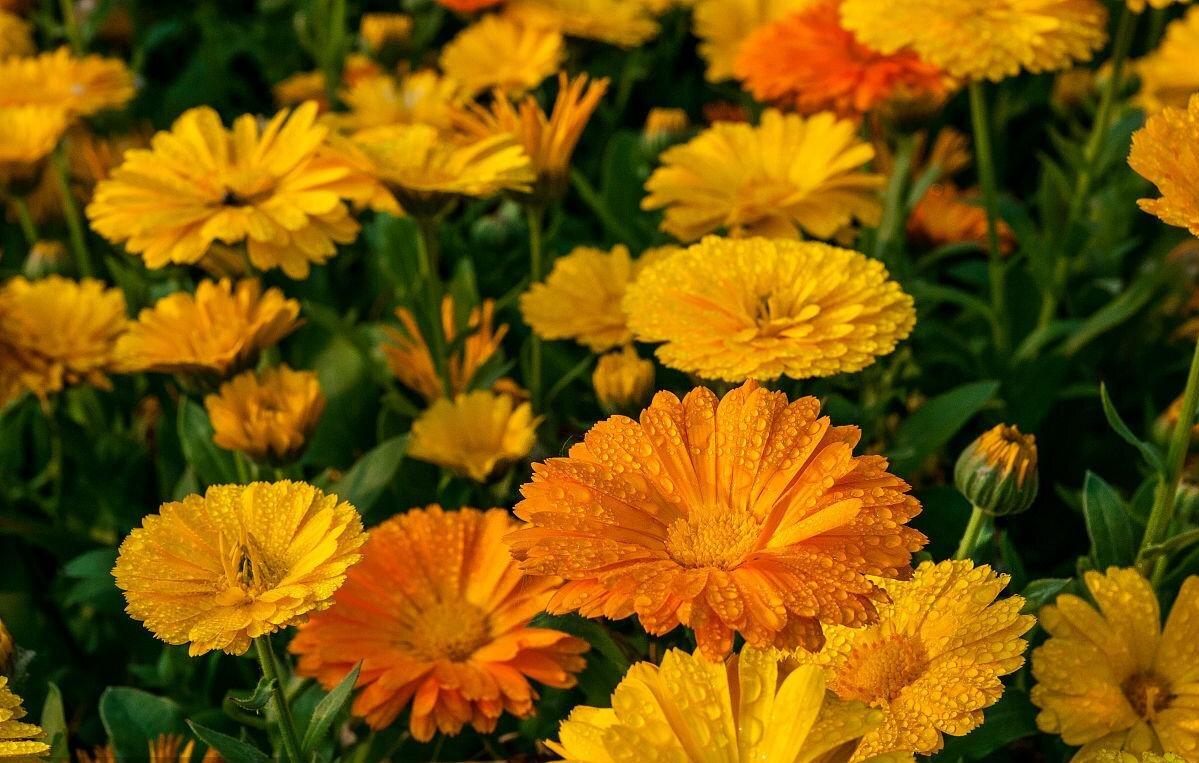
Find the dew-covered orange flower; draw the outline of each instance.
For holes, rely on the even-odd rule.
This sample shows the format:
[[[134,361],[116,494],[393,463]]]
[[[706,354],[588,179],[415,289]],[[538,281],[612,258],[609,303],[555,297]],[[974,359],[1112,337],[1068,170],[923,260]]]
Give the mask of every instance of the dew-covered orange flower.
[[[23,106],[0,106],[0,135],[5,136],[0,142],[0,187],[6,187],[10,193],[23,197],[37,185],[46,159],[58,144],[68,125],[68,115],[60,108],[36,105]]]
[[[985,209],[980,205],[978,191],[962,191],[951,183],[940,183],[930,187],[912,211],[907,224],[907,234],[912,240],[925,245],[937,246],[960,243],[976,243],[983,249],[987,244],[987,221]],[[1005,221],[999,220],[997,225],[1001,253],[1008,254],[1015,250],[1016,243],[1014,231]]]
[[[441,397],[413,422],[408,456],[441,466],[478,482],[485,482],[498,471],[527,455],[535,443],[535,432],[538,422],[529,403],[518,403],[509,395],[479,390],[456,395],[453,399]]]
[[[1051,637],[1032,653],[1032,673],[1037,682],[1031,691],[1031,701],[1041,709],[1036,722],[1042,732],[1060,735],[1065,743],[1081,747],[1073,760],[1093,761],[1102,750],[1119,750],[1139,754],[1146,752],[1177,754],[1187,761],[1199,758],[1199,711],[1193,698],[1199,694],[1199,677],[1196,673],[1196,646],[1199,642],[1199,576],[1187,577],[1163,627],[1156,593],[1148,581],[1134,569],[1112,568],[1105,572],[1089,571],[1083,577],[1094,604],[1072,594],[1060,595],[1054,604],[1040,609],[1039,621]]]
[[[732,235],[760,235],[778,238],[796,238],[802,233],[820,238],[830,238],[857,220],[869,225],[878,223],[882,209],[878,192],[885,178],[863,168],[874,156],[874,149],[858,137],[855,123],[824,112],[808,118],[767,109],[758,126],[729,122],[718,122],[688,142],[668,149],[660,155],[661,165],[646,182],[647,195],[641,203],[644,210],[666,209],[661,228],[684,242],[723,230]]]
[[[1187,108],[1166,108],[1148,118],[1143,128],[1133,134],[1131,151],[1128,160],[1133,169],[1155,185],[1162,195],[1156,199],[1143,199],[1138,202],[1141,209],[1158,217],[1169,225],[1186,228],[1194,235],[1199,236],[1199,92],[1191,97]]]
[[[21,720],[27,715],[21,699],[11,690],[8,676],[0,675],[0,760],[11,760],[15,763],[31,763],[47,754],[51,747],[43,740],[46,735],[43,729],[37,725]]]
[[[192,494],[181,501],[164,503],[157,515],[150,515],[122,541],[113,574],[126,599],[128,613],[169,645],[188,644],[190,656],[198,656],[213,650],[242,655],[249,647],[251,640],[304,621],[311,612],[328,608],[348,569],[360,559],[359,549],[367,538],[355,507],[306,483],[283,481],[209,487],[203,496]]]
[[[349,132],[396,124],[425,124],[441,130],[451,129],[453,109],[464,101],[461,85],[430,70],[421,70],[399,77],[383,75],[357,80],[339,93],[349,112],[331,115],[327,118],[335,125]]]
[[[502,538],[515,525],[506,511],[465,508],[453,512],[434,506],[398,514],[372,530],[360,564],[351,569],[331,608],[312,617],[292,641],[290,649],[299,656],[299,671],[332,688],[359,662],[363,662],[351,711],[374,729],[386,728],[407,708],[409,729],[416,740],[427,741],[437,732],[455,735],[468,723],[483,734],[493,731],[502,712],[528,718],[538,696],[532,682],[559,688],[571,687],[583,665],[587,643],[550,628],[529,627],[530,620],[543,610],[558,581],[552,578],[523,575],[507,554]]]
[[[863,702],[884,711],[884,724],[866,735],[853,758],[855,762],[890,753],[931,755],[943,747],[943,735],[963,736],[983,723],[983,710],[998,701],[1004,690],[1001,678],[1022,666],[1027,643],[1020,637],[1034,625],[1033,616],[1019,614],[1025,601],[1019,596],[996,600],[1009,579],[985,566],[975,567],[971,561],[922,562],[910,580],[881,580],[890,600],[878,606],[878,622],[861,628],[834,626],[825,629],[826,644],[818,654],[795,653],[798,660],[817,664],[829,671],[829,687],[842,699]]]
[[[123,107],[135,94],[133,75],[122,60],[92,55],[75,58],[67,47],[32,57],[11,57],[0,60],[0,106],[40,105],[62,110],[71,117],[88,116],[103,110]]]
[[[741,46],[735,64],[735,74],[758,101],[776,103],[805,114],[827,111],[855,117],[873,110],[900,92],[906,97],[944,98],[948,88],[947,78],[940,69],[923,61],[910,51],[903,50],[890,54],[880,53],[860,43],[840,23],[839,10],[842,0],[821,0],[807,8],[768,24],[751,33]]]
[[[1155,113],[1166,107],[1186,108],[1188,101],[1192,95],[1199,92],[1199,68],[1193,64],[1199,57],[1199,7],[1193,7],[1181,18],[1173,20],[1167,25],[1161,42],[1156,49],[1132,64],[1140,83],[1135,102],[1148,113]]]
[[[568,36],[603,42],[624,48],[634,48],[658,36],[659,26],[643,0],[507,0],[505,13],[531,25],[555,29]]]
[[[127,372],[151,371],[221,378],[253,365],[261,350],[276,343],[298,327],[300,305],[275,288],[263,290],[258,280],[248,279],[235,283],[223,278],[220,282],[206,280],[199,283],[194,294],[179,292],[160,299],[154,306],[143,310],[118,342],[115,353],[120,369]]]
[[[693,31],[700,41],[697,47],[698,53],[707,63],[705,77],[710,83],[734,78],[734,64],[744,41],[754,31],[767,24],[811,5],[816,0],[697,0],[693,13]]]
[[[527,573],[558,575],[567,581],[547,606],[552,613],[576,611],[587,617],[625,618],[636,613],[644,630],[659,636],[681,624],[692,628],[706,658],[721,659],[731,648],[735,632],[755,647],[820,649],[823,624],[862,626],[874,622],[886,594],[877,579],[909,575],[911,555],[925,544],[925,536],[904,524],[921,511],[907,484],[889,473],[884,457],[852,455],[861,433],[853,426],[833,427],[814,397],[789,400],[750,381],[719,399],[708,388],[695,388],[681,401],[670,392],[659,392],[637,421],[617,415],[595,425],[567,456],[536,464],[514,512],[528,523],[509,537],[512,552]]]
[[[462,31],[442,48],[439,61],[441,69],[447,77],[460,84],[470,96],[495,88],[510,93],[519,94],[536,87],[547,77],[557,71],[565,55],[564,42],[559,30],[541,25],[530,25],[511,18],[492,14],[483,17]]]
[[[302,451],[320,419],[325,406],[325,400],[316,374],[311,371],[297,371],[283,365],[266,369],[261,372],[247,371],[222,384],[218,392],[207,396],[204,401],[214,430],[213,440],[219,447],[243,453],[255,461],[280,464],[290,462]]]

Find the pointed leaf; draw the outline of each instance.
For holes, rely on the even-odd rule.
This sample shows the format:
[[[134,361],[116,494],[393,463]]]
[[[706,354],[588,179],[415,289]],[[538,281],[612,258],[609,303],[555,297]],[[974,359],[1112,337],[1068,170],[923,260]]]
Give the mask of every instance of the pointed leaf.
[[[360,673],[361,663],[358,663],[319,703],[314,710],[302,743],[304,755],[311,755],[327,734],[333,723],[350,701],[352,691]]]
[[[1083,496],[1083,506],[1088,535],[1091,540],[1091,558],[1096,568],[1102,570],[1110,566],[1129,566],[1136,556],[1136,543],[1132,521],[1119,494],[1109,484],[1092,472],[1088,472],[1084,481]]]
[[[196,737],[220,754],[227,763],[269,763],[270,757],[260,750],[248,743],[193,722],[189,720],[187,723]]]

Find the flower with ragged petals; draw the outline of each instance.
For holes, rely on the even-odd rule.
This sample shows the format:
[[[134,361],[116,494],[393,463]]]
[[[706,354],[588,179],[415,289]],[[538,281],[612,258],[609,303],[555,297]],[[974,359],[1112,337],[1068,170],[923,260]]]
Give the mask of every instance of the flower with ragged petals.
[[[316,373],[309,371],[295,371],[284,364],[258,372],[247,371],[222,384],[217,393],[208,395],[204,402],[214,430],[213,441],[222,448],[243,453],[255,461],[280,464],[292,461],[302,451],[324,411],[325,401]]]
[[[565,55],[564,41],[558,30],[540,25],[529,25],[505,16],[486,15],[462,31],[442,48],[439,61],[441,69],[448,78],[460,84],[468,94],[473,95],[495,88],[507,93],[520,94],[534,88],[558,69]]]
[[[0,106],[40,105],[61,110],[74,118],[124,106],[135,94],[133,75],[122,60],[94,55],[75,57],[66,46],[31,57],[11,57],[0,60]]]
[[[12,692],[7,676],[0,675],[0,760],[16,759],[12,763],[28,763],[47,754],[50,750],[50,745],[43,741],[46,732],[40,727],[22,720],[26,715],[21,698]]]
[[[1132,147],[1128,159],[1129,165],[1139,174],[1154,184],[1160,193],[1160,199],[1140,199],[1138,203],[1141,209],[1156,216],[1169,225],[1186,228],[1194,235],[1199,236],[1199,93],[1192,96],[1186,108],[1166,108],[1148,118],[1144,126],[1132,135]]]
[[[1185,108],[1192,94],[1199,93],[1199,68],[1193,64],[1199,57],[1199,7],[1192,7],[1184,16],[1169,23],[1157,48],[1144,57],[1131,63],[1139,81],[1139,88],[1134,101],[1149,114],[1155,113],[1167,107]]]
[[[603,42],[624,48],[632,48],[643,44],[657,36],[660,27],[642,0],[507,0],[504,13],[530,25],[558,30],[567,36]]]
[[[449,469],[477,482],[485,482],[499,470],[528,454],[536,441],[535,432],[538,422],[529,403],[517,403],[509,395],[477,390],[450,398],[440,397],[413,423],[408,453],[410,457]]]
[[[816,0],[697,0],[693,13],[693,32],[699,40],[697,51],[707,64],[705,76],[710,83],[734,78],[734,63],[746,38],[757,29],[788,14],[802,10],[812,4]]]
[[[515,513],[528,524],[509,537],[512,552],[527,573],[557,575],[567,581],[547,607],[553,613],[576,611],[587,617],[625,618],[635,613],[646,632],[660,636],[681,624],[691,628],[706,658],[719,660],[731,649],[735,632],[755,647],[819,649],[824,624],[862,626],[874,622],[886,594],[877,579],[909,575],[911,555],[923,546],[925,537],[905,524],[921,511],[907,484],[889,473],[883,457],[852,455],[861,433],[855,426],[833,426],[814,397],[789,400],[750,381],[720,398],[706,388],[694,389],[681,400],[670,392],[659,392],[637,421],[618,415],[596,424],[565,456],[534,464],[532,481],[523,485]]]

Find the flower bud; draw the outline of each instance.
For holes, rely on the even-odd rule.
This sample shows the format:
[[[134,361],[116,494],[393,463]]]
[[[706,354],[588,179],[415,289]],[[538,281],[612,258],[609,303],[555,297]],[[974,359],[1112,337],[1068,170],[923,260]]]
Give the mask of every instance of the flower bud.
[[[1022,434],[1016,427],[1001,424],[996,426],[979,437],[963,451],[957,462],[954,473],[956,487],[971,503],[986,514],[997,516],[1019,513],[1029,508],[1038,491],[1037,452],[1034,436]]]
[[[641,359],[631,345],[626,345],[622,350],[610,353],[600,358],[593,374],[593,384],[601,406],[608,412],[637,409],[643,405],[653,390],[655,369],[652,361]]]
[[[659,151],[683,137],[689,128],[688,116],[684,110],[673,108],[652,108],[648,115],[643,130],[642,136],[643,144],[652,151]]]
[[[38,279],[61,271],[69,260],[66,248],[60,241],[43,239],[35,242],[30,248],[23,267],[23,274],[30,279]]]

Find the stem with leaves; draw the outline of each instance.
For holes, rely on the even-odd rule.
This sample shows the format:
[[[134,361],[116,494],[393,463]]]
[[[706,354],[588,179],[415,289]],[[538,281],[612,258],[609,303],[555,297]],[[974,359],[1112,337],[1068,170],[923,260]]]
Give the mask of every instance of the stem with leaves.
[[[268,634],[254,638],[254,644],[264,677],[268,682],[273,681],[272,695],[280,734],[287,757],[294,763],[301,763],[302,758],[300,741],[284,688],[282,684],[270,635]]]
[[[90,277],[94,273],[81,216],[70,185],[65,148],[65,144],[60,143],[53,155],[53,162],[58,188],[69,233],[70,242],[78,273],[82,277]]]
[[[1006,323],[1006,304],[1005,287],[1006,271],[1001,252],[998,231],[999,216],[998,207],[998,190],[991,136],[991,127],[982,82],[972,81],[969,86],[972,126],[976,147],[979,180],[987,219],[988,266],[992,315],[991,320],[994,343],[1000,354],[1006,357],[1008,346]]]

